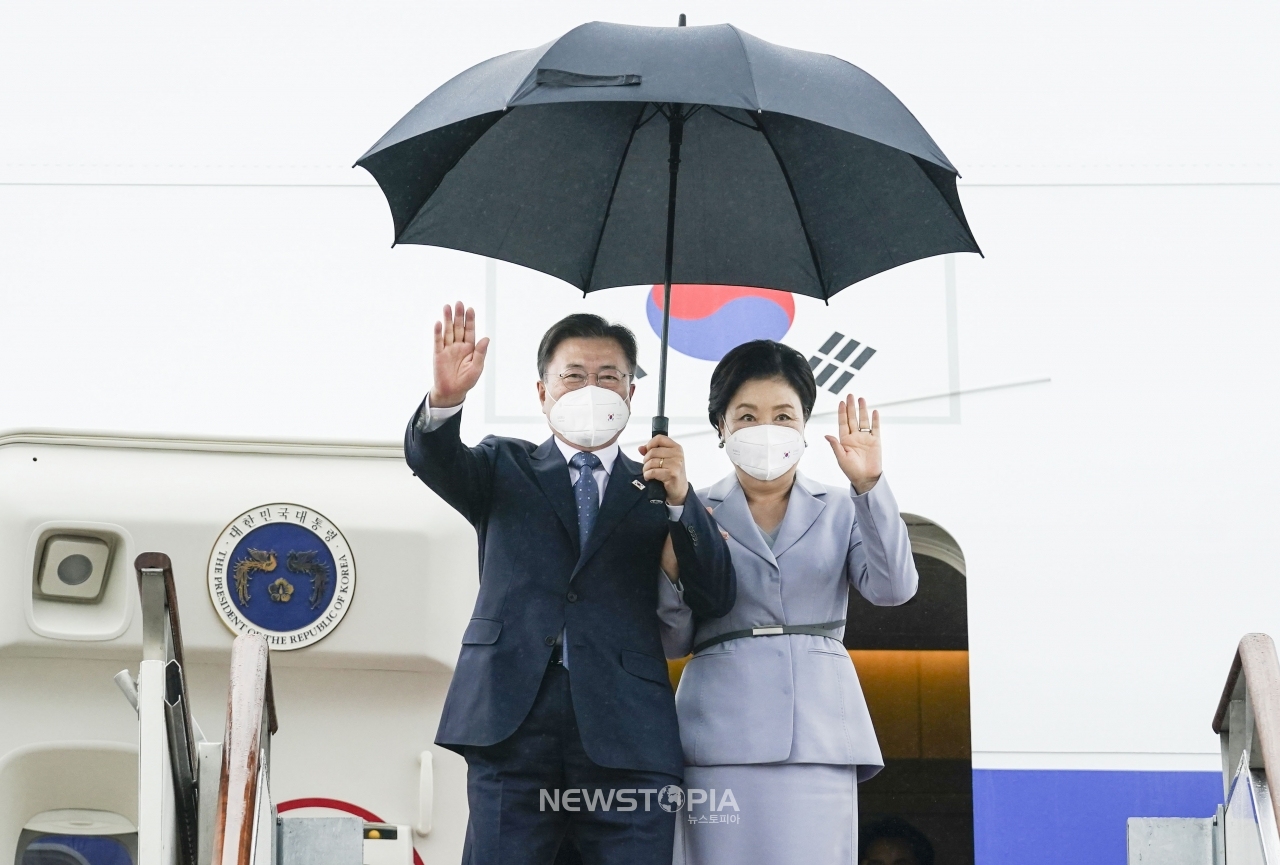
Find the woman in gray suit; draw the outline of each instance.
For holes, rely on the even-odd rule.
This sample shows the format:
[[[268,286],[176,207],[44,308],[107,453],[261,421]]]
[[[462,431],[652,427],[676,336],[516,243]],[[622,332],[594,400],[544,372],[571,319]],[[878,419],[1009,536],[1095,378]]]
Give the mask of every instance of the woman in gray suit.
[[[858,678],[842,641],[850,586],[877,605],[899,605],[914,596],[918,582],[906,528],[882,472],[879,413],[868,414],[865,400],[849,398],[839,406],[837,435],[825,435],[851,488],[829,487],[797,472],[817,388],[807,360],[792,348],[762,339],[739,346],[723,357],[712,377],[708,415],[735,470],[700,496],[727,537],[738,580],[736,606],[723,618],[694,621],[691,611],[671,593],[661,612],[668,658],[694,653],[683,672],[676,698],[684,756],[687,804],[679,814],[674,861],[688,865],[828,865],[857,863],[857,783],[874,775],[884,765]],[[664,557],[664,570],[676,580],[672,557]]]

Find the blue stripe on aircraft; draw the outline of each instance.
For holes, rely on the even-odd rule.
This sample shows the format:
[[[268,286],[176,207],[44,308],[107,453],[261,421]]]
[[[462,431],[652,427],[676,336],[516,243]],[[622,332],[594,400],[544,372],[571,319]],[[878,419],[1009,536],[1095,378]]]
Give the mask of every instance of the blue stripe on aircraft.
[[[1222,775],[1216,772],[1011,770],[973,771],[975,848],[977,865],[1124,865],[1126,861],[1126,821],[1128,817],[1210,817],[1222,799]]]

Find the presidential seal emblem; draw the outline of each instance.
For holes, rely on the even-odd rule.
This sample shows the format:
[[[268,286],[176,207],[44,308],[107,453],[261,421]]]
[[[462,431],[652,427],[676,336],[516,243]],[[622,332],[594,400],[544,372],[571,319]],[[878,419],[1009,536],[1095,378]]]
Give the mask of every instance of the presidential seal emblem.
[[[313,644],[334,630],[348,611],[354,592],[356,575],[353,557],[344,535],[326,518],[312,509],[297,504],[279,503],[258,506],[236,517],[221,532],[213,548],[208,567],[208,587],[214,607],[228,628],[237,634],[262,634],[273,650],[294,650]]]

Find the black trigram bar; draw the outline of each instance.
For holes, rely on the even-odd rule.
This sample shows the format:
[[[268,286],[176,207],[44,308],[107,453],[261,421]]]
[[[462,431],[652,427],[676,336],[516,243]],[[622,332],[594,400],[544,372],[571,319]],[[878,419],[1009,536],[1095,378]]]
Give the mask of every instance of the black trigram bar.
[[[818,354],[829,355],[833,349],[838,345],[840,341],[844,339],[844,335],[838,332],[834,332],[829,338],[818,350]]]
[[[815,381],[819,387],[823,386],[825,383],[837,369],[836,365],[828,364],[821,372],[817,374]]]
[[[842,348],[835,358],[836,362],[844,362],[860,344],[858,340],[850,339],[848,343]]]
[[[638,380],[646,377],[647,373],[644,369],[637,364],[635,368],[635,378]]]
[[[839,394],[854,376],[854,372],[846,371],[827,389],[834,394]]]
[[[851,364],[855,370],[861,370],[865,364],[877,351],[873,348],[867,346]]]

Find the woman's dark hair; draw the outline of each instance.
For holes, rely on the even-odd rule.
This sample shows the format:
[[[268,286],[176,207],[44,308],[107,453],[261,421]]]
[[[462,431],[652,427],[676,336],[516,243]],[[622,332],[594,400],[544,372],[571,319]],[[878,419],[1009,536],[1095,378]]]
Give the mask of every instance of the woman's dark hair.
[[[718,430],[729,409],[729,403],[743,384],[752,380],[782,378],[794,389],[800,399],[804,417],[807,422],[815,403],[817,389],[812,371],[805,357],[795,349],[771,340],[756,340],[736,346],[720,360],[711,377],[708,409],[710,424]]]
[[[860,832],[859,845],[859,862],[866,859],[872,845],[879,840],[895,840],[902,841],[910,847],[916,865],[934,865],[935,853],[932,844],[921,831],[900,817],[892,816],[875,821]]]
[[[623,325],[610,323],[598,315],[587,313],[578,313],[567,316],[551,326],[544,335],[537,351],[537,368],[540,379],[545,377],[547,366],[561,343],[570,338],[600,338],[614,340],[622,349],[630,368],[623,372],[634,373],[637,366],[637,345],[633,332]]]

